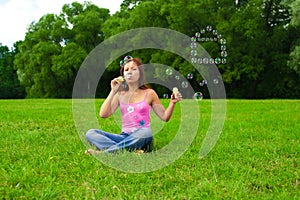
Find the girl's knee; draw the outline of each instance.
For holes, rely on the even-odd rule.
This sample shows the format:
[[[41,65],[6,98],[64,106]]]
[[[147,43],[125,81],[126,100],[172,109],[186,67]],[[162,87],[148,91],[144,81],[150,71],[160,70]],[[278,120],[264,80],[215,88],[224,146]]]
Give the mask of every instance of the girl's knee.
[[[89,139],[95,134],[95,129],[91,129],[87,131],[86,134],[86,139],[90,140]]]

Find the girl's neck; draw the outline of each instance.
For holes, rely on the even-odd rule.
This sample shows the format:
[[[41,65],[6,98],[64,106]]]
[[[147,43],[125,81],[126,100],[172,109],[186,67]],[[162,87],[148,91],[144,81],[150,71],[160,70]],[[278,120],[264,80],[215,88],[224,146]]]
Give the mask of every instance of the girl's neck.
[[[136,84],[132,85],[128,85],[128,90],[131,94],[132,93],[138,90],[139,89],[138,85],[134,85]]]

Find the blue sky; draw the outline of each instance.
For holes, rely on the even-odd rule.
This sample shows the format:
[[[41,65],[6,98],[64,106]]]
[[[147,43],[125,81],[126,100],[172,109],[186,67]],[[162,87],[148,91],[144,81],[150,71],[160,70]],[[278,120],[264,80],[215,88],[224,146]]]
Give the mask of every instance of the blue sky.
[[[24,40],[25,34],[27,32],[27,28],[30,23],[34,21],[38,21],[43,15],[50,13],[59,14],[61,11],[63,5],[67,3],[71,3],[76,1],[83,4],[84,0],[0,0],[0,43],[5,46],[12,47],[14,42],[20,40]],[[120,9],[120,5],[124,0],[88,0],[98,6],[104,8],[109,8],[111,15]]]

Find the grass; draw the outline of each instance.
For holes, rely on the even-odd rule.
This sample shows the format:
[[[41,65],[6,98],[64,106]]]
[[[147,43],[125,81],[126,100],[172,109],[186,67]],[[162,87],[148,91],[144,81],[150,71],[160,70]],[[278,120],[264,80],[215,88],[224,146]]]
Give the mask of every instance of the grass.
[[[5,199],[171,199],[300,199],[299,179],[300,169],[299,163],[300,141],[300,100],[227,100],[227,107],[226,118],[222,133],[214,149],[203,159],[199,160],[199,150],[210,121],[210,101],[206,100],[199,102],[201,117],[199,128],[197,134],[188,150],[175,162],[161,169],[152,172],[142,173],[127,173],[111,168],[95,158],[84,154],[86,147],[82,142],[75,127],[72,111],[72,100],[46,99],[28,99],[24,100],[0,100],[0,152],[1,156],[0,179],[0,198]],[[167,123],[156,123],[155,146],[157,150],[167,145],[177,131],[180,120],[180,106],[177,106],[173,118]],[[120,128],[116,123],[115,117],[107,119],[98,119],[104,130],[119,132]],[[103,100],[96,100],[97,110]],[[190,118],[197,111],[189,110]],[[165,106],[168,101],[162,100]]]

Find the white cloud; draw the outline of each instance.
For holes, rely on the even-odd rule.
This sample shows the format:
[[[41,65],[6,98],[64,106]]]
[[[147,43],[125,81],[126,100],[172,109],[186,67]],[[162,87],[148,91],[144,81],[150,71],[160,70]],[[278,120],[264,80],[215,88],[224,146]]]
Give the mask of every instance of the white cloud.
[[[0,34],[0,43],[9,47],[12,47],[15,42],[19,40],[24,40],[25,34],[27,32],[27,28],[30,23],[34,21],[38,21],[42,16],[50,13],[59,14],[64,4],[69,3],[76,1],[80,3],[84,3],[84,0],[20,0],[0,0],[0,25],[1,29]],[[120,9],[120,5],[124,0],[89,0],[98,7],[109,8],[111,15]]]

